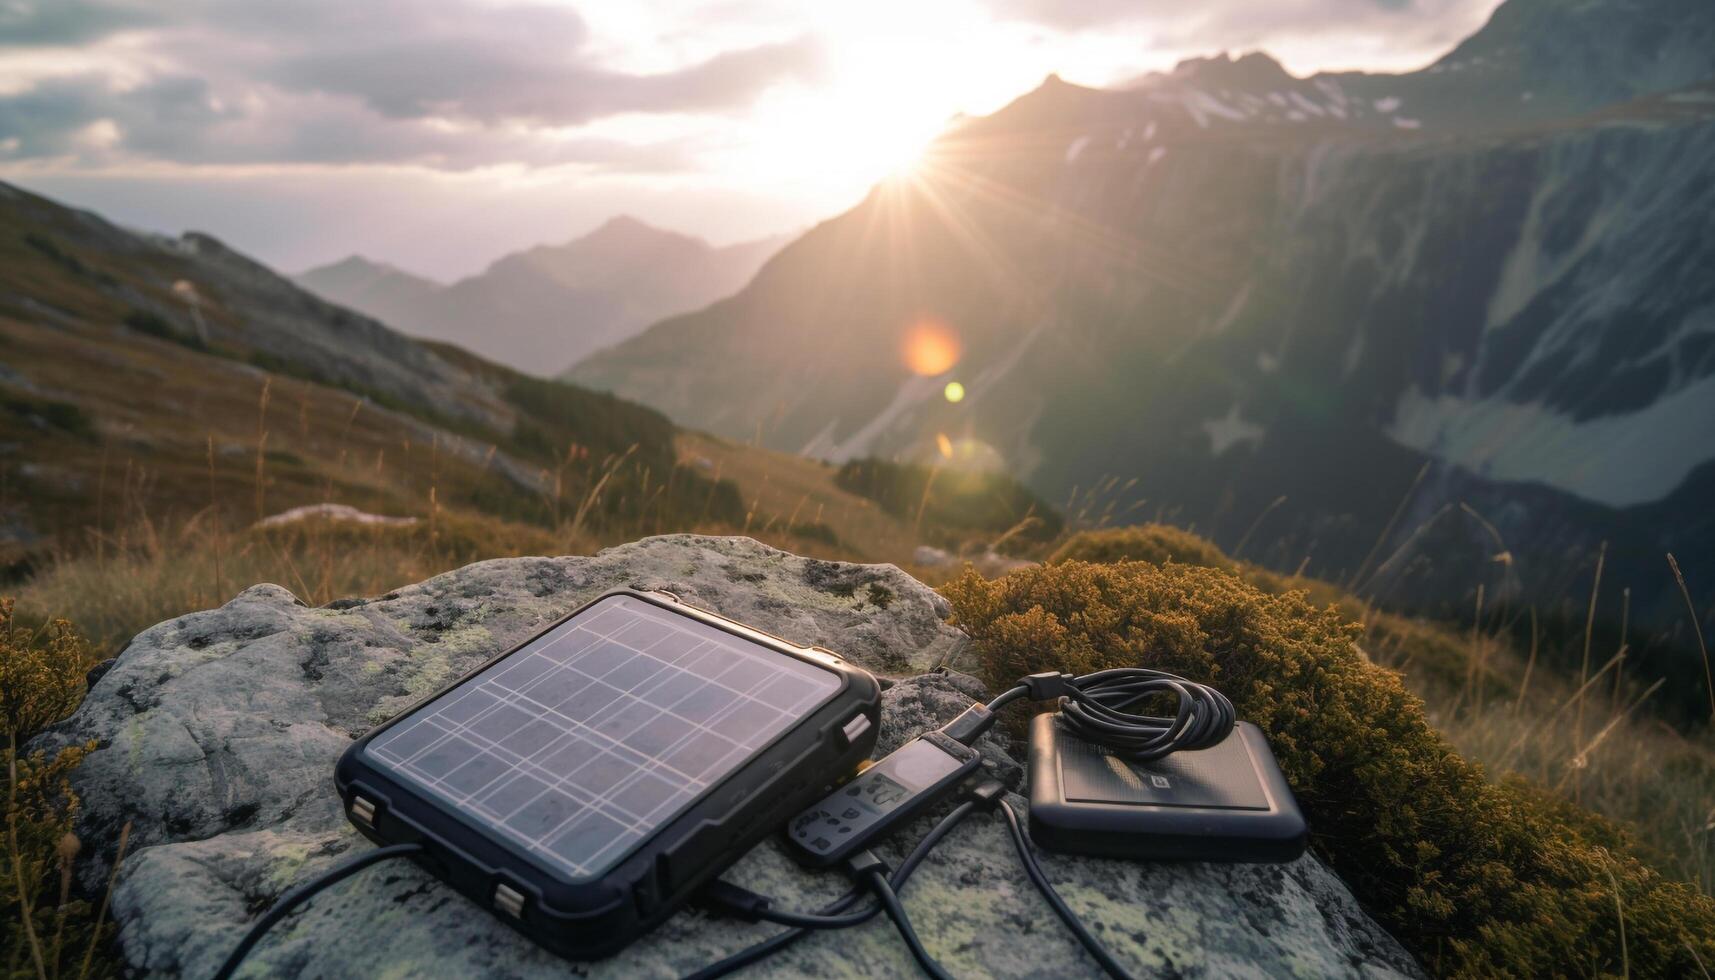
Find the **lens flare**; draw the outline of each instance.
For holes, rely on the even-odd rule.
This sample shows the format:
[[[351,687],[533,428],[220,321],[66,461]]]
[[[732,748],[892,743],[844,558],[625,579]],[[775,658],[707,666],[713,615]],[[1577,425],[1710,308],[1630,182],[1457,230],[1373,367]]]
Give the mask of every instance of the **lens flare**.
[[[965,388],[959,381],[951,381],[945,386],[944,393],[946,400],[950,403],[958,403],[962,401],[965,396]]]
[[[955,333],[941,321],[926,317],[914,323],[904,338],[903,357],[906,365],[913,373],[926,377],[934,377],[945,373],[957,364],[962,353],[959,341]]]
[[[914,461],[938,467],[944,475],[950,473],[1009,472],[1005,458],[990,444],[969,436],[950,436],[944,432],[939,432],[919,446],[912,455]]]

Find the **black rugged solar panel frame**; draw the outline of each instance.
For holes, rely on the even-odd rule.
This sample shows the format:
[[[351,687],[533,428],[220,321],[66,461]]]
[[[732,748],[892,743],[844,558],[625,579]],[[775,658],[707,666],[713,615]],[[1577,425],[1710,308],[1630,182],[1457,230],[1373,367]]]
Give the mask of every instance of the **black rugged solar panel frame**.
[[[360,832],[378,844],[419,843],[426,849],[414,859],[431,873],[546,948],[571,959],[598,959],[619,951],[684,905],[694,892],[805,807],[821,798],[871,754],[880,721],[880,688],[873,676],[824,649],[800,646],[686,604],[667,594],[617,590],[591,600],[528,640],[490,660],[355,741],[336,766],[336,784],[348,816]],[[498,835],[475,827],[451,807],[370,762],[364,747],[395,724],[603,600],[620,594],[698,621],[778,654],[820,667],[840,677],[839,687],[829,700],[763,748],[598,878],[579,881],[549,870]]]

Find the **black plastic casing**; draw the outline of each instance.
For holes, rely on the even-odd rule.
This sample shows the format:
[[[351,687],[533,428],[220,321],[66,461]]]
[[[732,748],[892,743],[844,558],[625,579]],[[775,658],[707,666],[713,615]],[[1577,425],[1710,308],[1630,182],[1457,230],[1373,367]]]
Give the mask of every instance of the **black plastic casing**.
[[[668,594],[620,590],[599,596],[541,631],[546,633],[610,596],[624,595],[700,621],[785,656],[822,668],[841,677],[840,687],[827,701],[709,790],[604,874],[576,881],[530,858],[512,844],[468,822],[451,806],[421,793],[370,762],[364,747],[394,724],[536,640],[535,636],[485,663],[357,740],[342,756],[336,767],[336,783],[348,817],[361,833],[378,844],[421,843],[426,850],[413,858],[431,873],[544,947],[571,959],[598,959],[618,952],[687,903],[694,892],[853,771],[872,751],[880,724],[880,688],[873,676],[824,649],[800,646],[683,603]],[[354,800],[360,797],[366,804],[354,813]]]
[[[1032,719],[1028,770],[1030,835],[1035,843],[1050,850],[1100,856],[1169,861],[1290,862],[1304,853],[1309,833],[1303,815],[1259,728],[1241,720],[1223,743],[1206,750],[1177,752],[1150,763],[1131,763],[1064,730],[1056,713],[1043,713]]]
[[[812,867],[831,867],[887,835],[953,790],[978,768],[982,757],[975,749],[958,742],[940,732],[932,731],[908,742],[868,768],[832,794],[806,808],[786,826],[785,837],[798,861]],[[911,795],[877,816],[869,811],[867,804],[850,804],[846,794],[857,794],[864,782],[883,776],[896,783],[899,777],[889,764],[917,742],[925,743],[945,756],[951,767],[928,785],[904,786]],[[846,807],[863,811],[860,817],[842,819]],[[837,831],[841,826],[858,831],[843,840]],[[807,842],[813,839],[833,846],[819,848]]]

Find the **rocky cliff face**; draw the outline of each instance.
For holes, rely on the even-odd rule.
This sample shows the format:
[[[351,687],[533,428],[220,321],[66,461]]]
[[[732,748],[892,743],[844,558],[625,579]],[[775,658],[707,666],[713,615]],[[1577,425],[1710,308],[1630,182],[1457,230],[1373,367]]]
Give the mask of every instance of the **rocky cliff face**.
[[[698,315],[670,320],[577,368],[572,375],[736,437],[761,434],[776,447],[842,459],[868,454],[935,457],[939,433],[978,448],[1074,511],[1162,514],[1234,547],[1265,511],[1246,556],[1343,580],[1362,574],[1396,506],[1404,516],[1379,554],[1441,538],[1479,562],[1419,571],[1399,593],[1460,601],[1491,566],[1490,588],[1559,597],[1605,538],[1627,585],[1666,598],[1660,552],[1706,546],[1714,533],[1705,510],[1683,506],[1715,463],[1715,295],[1708,216],[1715,213],[1715,85],[1715,47],[1688,43],[1715,32],[1715,13],[1665,0],[1559,6],[1511,0],[1488,27],[1431,68],[1405,76],[1329,75],[1297,80],[1263,55],[1195,61],[1122,90],[1094,91],[1051,80],[1005,109],[946,134],[918,174],[878,188],[862,205],[794,242],[746,291]],[[901,352],[927,319],[956,341],[957,365],[929,378],[913,375]],[[960,380],[967,396],[955,405],[941,397],[946,380]]]
[[[85,803],[80,832],[110,849],[120,824],[133,822],[132,846],[113,898],[125,959],[134,970],[166,976],[208,976],[259,911],[289,889],[367,845],[347,825],[332,784],[334,762],[353,737],[600,592],[616,587],[660,588],[798,642],[822,644],[893,680],[885,694],[880,753],[957,713],[984,692],[971,677],[916,673],[958,655],[962,635],[942,623],[944,600],[891,566],[859,566],[800,559],[742,538],[652,538],[586,558],[500,560],[478,564],[380,598],[307,609],[282,588],[257,585],[221,608],[166,622],[138,636],[94,687],[82,708],[40,743],[100,740],[74,778]],[[1045,855],[1048,873],[1091,927],[1134,971],[1194,976],[1281,974],[1415,976],[1420,970],[1396,942],[1364,915],[1342,883],[1312,856],[1284,866],[1157,865]],[[250,960],[251,976],[565,976],[567,968],[411,865],[377,868],[322,895],[275,930]],[[926,942],[956,976],[1095,976],[1095,967],[1052,918],[1018,865],[998,821],[978,817],[958,828],[931,856],[904,892]],[[686,910],[615,959],[580,968],[580,975],[673,977],[704,965],[775,930]],[[760,976],[829,976],[853,971],[906,975],[913,967],[891,927],[879,920],[866,927],[814,937],[753,971]],[[820,904],[845,889],[838,875],[806,873],[772,840],[742,859],[726,876],[797,909]],[[1017,788],[1021,769],[1006,745],[990,738],[980,746],[990,769]],[[929,826],[923,819],[881,848],[893,860]]]

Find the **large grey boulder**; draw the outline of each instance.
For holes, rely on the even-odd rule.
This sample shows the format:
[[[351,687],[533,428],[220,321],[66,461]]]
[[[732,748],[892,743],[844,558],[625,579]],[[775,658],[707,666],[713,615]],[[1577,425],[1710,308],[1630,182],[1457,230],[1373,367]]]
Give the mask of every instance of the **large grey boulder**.
[[[108,848],[126,820],[135,828],[113,899],[125,959],[138,972],[205,978],[259,913],[286,890],[370,845],[348,828],[332,784],[334,761],[354,736],[584,601],[614,586],[658,588],[795,641],[822,644],[895,681],[886,692],[880,752],[951,716],[984,692],[970,676],[920,672],[956,655],[962,636],[942,622],[948,610],[937,594],[892,566],[860,566],[803,559],[742,538],[668,536],[613,548],[591,558],[509,559],[479,563],[382,597],[308,608],[279,586],[257,585],[220,608],[165,622],[139,635],[97,683],[78,712],[39,742],[100,741],[73,780],[84,801],[82,835]],[[1141,975],[1417,975],[1411,956],[1364,914],[1342,883],[1312,856],[1285,866],[1153,865],[1044,854],[1047,872],[1095,932]],[[323,894],[276,929],[250,958],[249,975],[324,977],[564,977],[572,970],[407,862],[379,866]],[[1024,876],[997,816],[978,814],[949,836],[910,882],[904,895],[927,945],[956,975],[1093,976],[1096,967],[1063,929]],[[616,958],[578,968],[579,975],[675,977],[771,933],[775,928],[684,911]],[[880,918],[863,927],[812,937],[753,970],[753,975],[909,975],[914,968],[892,927]],[[815,907],[846,889],[840,874],[804,872],[771,840],[740,861],[726,876],[797,908]],[[981,745],[991,769],[1016,787],[1023,774],[1002,740]],[[928,827],[926,819],[880,849],[892,861]]]

